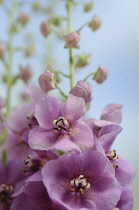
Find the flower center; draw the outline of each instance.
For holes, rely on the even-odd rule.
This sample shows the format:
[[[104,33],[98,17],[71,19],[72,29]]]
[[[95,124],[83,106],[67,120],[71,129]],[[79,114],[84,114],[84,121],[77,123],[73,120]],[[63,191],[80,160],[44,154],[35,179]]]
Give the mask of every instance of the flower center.
[[[113,150],[108,152],[107,151],[106,156],[111,160],[117,160],[119,158],[117,154],[116,155],[116,150]]]
[[[83,176],[85,175],[80,175],[79,177],[70,181],[70,186],[72,187],[70,191],[71,192],[80,193],[80,195],[83,195],[84,191],[87,191],[90,187],[91,186],[89,182],[87,182],[87,179]]]
[[[14,191],[13,192],[13,187],[10,185],[1,184],[0,187],[0,201],[4,202],[5,203],[11,203],[12,199],[12,195]]]
[[[53,125],[54,125],[53,129],[60,132],[60,134],[66,134],[68,132],[69,128],[69,122],[63,117],[59,117],[59,118],[53,121]]]
[[[45,165],[46,161],[44,161],[38,158],[33,157],[35,156],[29,155],[28,157],[24,162],[26,166],[27,167],[22,169],[22,170],[24,173],[29,172],[35,172],[39,170]]]

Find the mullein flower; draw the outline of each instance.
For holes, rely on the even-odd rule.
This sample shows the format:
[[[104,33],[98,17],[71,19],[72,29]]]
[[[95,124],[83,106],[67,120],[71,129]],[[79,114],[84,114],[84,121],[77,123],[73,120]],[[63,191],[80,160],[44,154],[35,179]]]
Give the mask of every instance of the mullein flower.
[[[80,37],[78,33],[73,31],[73,32],[70,33],[64,36],[64,39],[66,43],[65,47],[68,48],[78,48],[78,42],[80,41]]]
[[[89,27],[94,31],[98,30],[100,27],[102,23],[102,22],[101,18],[95,15],[89,24]]]
[[[108,71],[107,67],[99,67],[96,72],[93,78],[93,80],[94,80],[99,84],[103,83],[107,78],[108,76]]]
[[[1,43],[0,44],[0,59],[3,59],[5,54],[7,50],[5,46]]]
[[[21,183],[24,177],[22,171],[21,172],[22,166],[22,162],[16,159],[17,160],[9,161],[5,166],[0,160],[0,209],[2,210],[6,210],[10,209],[10,206],[13,201],[13,196],[12,196],[15,190],[16,187],[16,189],[18,188],[18,184]]]
[[[43,21],[40,25],[40,30],[43,36],[46,37],[48,36],[50,32],[50,28],[49,23],[48,21]]]
[[[112,210],[116,205],[120,198],[121,192],[121,188],[114,176],[114,170],[107,158],[98,152],[92,150],[88,150],[82,153],[73,152],[65,154],[60,157],[56,160],[49,161],[42,169],[42,178],[45,186],[52,201],[61,205],[65,206],[69,210],[89,209],[96,210]]]
[[[70,92],[72,95],[83,98],[85,101],[85,103],[87,103],[91,102],[92,98],[92,85],[83,81],[78,81],[75,87],[72,88]]]
[[[37,104],[35,110],[35,118],[37,119],[39,126],[34,127],[29,133],[28,140],[29,144],[32,149],[41,150],[58,149],[56,150],[69,151],[75,149],[84,150],[93,147],[93,133],[89,127],[86,123],[79,119],[84,115],[85,109],[85,104],[84,99],[71,95],[70,95],[65,104],[62,105],[58,99],[52,96],[48,96],[40,100]]]
[[[26,12],[22,13],[24,12],[20,13],[18,19],[19,23],[21,23],[24,27],[30,20],[30,14],[28,13],[24,13]]]
[[[39,84],[41,88],[44,92],[47,92],[53,89],[55,89],[54,78],[54,73],[53,73],[49,71],[46,71],[44,72],[40,75],[38,80],[39,82]]]
[[[26,83],[32,78],[32,73],[33,75],[31,67],[29,66],[24,67],[20,66],[20,70],[19,77],[21,79]]]
[[[115,123],[120,124],[122,120],[122,107],[124,107],[120,104],[110,104],[106,106],[102,112],[101,116],[101,120],[103,120],[110,121]]]

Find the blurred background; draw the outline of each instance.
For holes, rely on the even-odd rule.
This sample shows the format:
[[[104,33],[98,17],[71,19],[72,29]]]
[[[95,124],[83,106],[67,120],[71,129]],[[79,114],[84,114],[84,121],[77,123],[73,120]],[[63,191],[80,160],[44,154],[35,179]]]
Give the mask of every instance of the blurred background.
[[[78,4],[73,8],[73,12],[72,16],[73,20],[73,30],[77,30],[84,23],[91,20],[94,14],[102,18],[102,25],[100,29],[94,32],[89,27],[85,27],[81,32],[80,49],[75,49],[73,54],[77,55],[83,53],[92,55],[92,62],[84,68],[78,68],[76,71],[76,81],[84,79],[86,75],[96,70],[99,65],[108,67],[109,71],[109,77],[102,85],[98,85],[90,77],[88,80],[93,86],[93,100],[90,109],[86,117],[99,119],[101,112],[106,105],[112,103],[118,103],[123,105],[123,118],[122,123],[123,131],[118,136],[113,148],[117,150],[118,155],[127,159],[135,166],[137,173],[134,183],[134,187],[135,201],[134,210],[139,210],[139,202],[138,198],[139,192],[139,175],[138,177],[139,165],[138,163],[139,159],[138,151],[139,145],[139,136],[138,132],[139,126],[139,23],[139,1],[137,0],[106,0],[104,1],[100,0],[94,1],[94,9],[85,13],[83,10],[83,4],[91,1],[80,0],[82,1],[74,1]],[[22,1],[18,0],[18,7],[15,13],[15,17],[17,20],[20,13],[25,13],[29,14],[29,20],[28,24],[22,27],[15,24],[15,30],[16,32],[13,39],[13,45],[16,49],[13,58],[13,73],[17,76],[20,66],[30,66],[33,72],[33,76],[29,84],[38,84],[37,78],[44,70],[52,68],[56,70],[60,70],[68,74],[69,69],[68,60],[68,52],[64,47],[65,43],[52,32],[48,37],[44,38],[40,31],[40,26],[41,22],[49,19],[50,17],[55,16],[66,17],[65,0],[47,0],[37,1],[26,0]],[[0,5],[0,43],[6,43],[9,38],[9,34],[7,32],[9,21],[7,12],[11,6],[10,2],[5,0]],[[21,81],[17,81],[12,90],[12,106],[15,107],[21,103],[21,93],[26,85]],[[5,69],[1,61],[0,64],[0,97],[5,97],[6,89],[3,82]],[[59,86],[67,93],[69,92],[69,86],[66,79],[63,79]],[[60,26],[53,26],[54,31],[58,31],[59,27],[62,34],[66,33],[65,22]],[[32,50],[28,56],[27,52],[27,47]],[[34,6],[37,2],[40,7]],[[55,90],[53,94],[59,94]]]

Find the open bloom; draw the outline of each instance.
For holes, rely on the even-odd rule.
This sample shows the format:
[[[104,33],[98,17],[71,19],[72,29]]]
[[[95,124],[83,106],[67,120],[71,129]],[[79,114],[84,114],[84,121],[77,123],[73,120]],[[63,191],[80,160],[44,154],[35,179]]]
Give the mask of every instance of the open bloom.
[[[41,150],[58,149],[56,150],[70,151],[74,149],[83,150],[93,147],[93,133],[88,125],[84,122],[79,119],[84,115],[85,107],[85,103],[83,99],[72,95],[70,95],[66,102],[63,106],[57,98],[50,96],[45,97],[38,102],[35,109],[35,116],[38,122],[39,126],[34,127],[29,133],[28,140],[29,144],[32,149]]]
[[[78,210],[82,209],[99,210],[111,210],[115,207],[117,203],[120,198],[121,192],[121,188],[114,176],[114,171],[109,161],[106,157],[99,153],[93,150],[89,150],[80,154],[76,152],[67,153],[56,160],[49,161],[42,169],[42,178],[47,190],[49,195],[53,202],[65,206],[69,210]]]

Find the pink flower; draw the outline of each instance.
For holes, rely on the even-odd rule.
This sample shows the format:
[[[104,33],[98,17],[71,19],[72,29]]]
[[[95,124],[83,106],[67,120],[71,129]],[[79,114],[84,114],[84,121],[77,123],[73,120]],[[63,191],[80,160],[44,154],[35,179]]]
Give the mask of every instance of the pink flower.
[[[108,75],[108,71],[107,67],[99,67],[95,74],[93,78],[97,83],[101,84],[102,83],[107,79]]]
[[[80,37],[78,33],[74,32],[72,32],[64,36],[64,41],[65,39],[66,43],[65,47],[68,48],[78,48],[78,42],[80,41]]]

